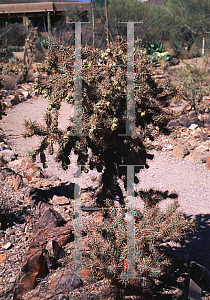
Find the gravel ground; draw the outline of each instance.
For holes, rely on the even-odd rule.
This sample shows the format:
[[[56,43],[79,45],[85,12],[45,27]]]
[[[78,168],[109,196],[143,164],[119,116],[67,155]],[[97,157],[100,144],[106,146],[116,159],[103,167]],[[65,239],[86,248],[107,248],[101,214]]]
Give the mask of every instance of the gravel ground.
[[[188,216],[193,216],[197,222],[199,231],[193,236],[186,249],[190,254],[190,259],[203,264],[210,269],[210,258],[208,254],[210,247],[210,231],[209,227],[210,219],[210,171],[205,168],[205,164],[202,165],[189,162],[183,159],[179,159],[173,156],[169,152],[157,151],[154,150],[149,152],[154,154],[154,159],[147,162],[150,168],[143,170],[139,174],[140,183],[136,187],[137,190],[146,190],[151,188],[155,190],[159,190],[163,192],[168,191],[168,193],[177,193],[181,209]],[[24,119],[30,118],[44,124],[43,115],[48,102],[42,97],[38,97],[13,107],[7,111],[7,115],[0,121],[0,127],[5,135],[9,144],[19,157],[23,157],[27,155],[28,151],[36,148],[40,142],[40,138],[36,137],[24,139],[21,134],[24,132]],[[47,163],[49,167],[46,172],[50,175],[58,177],[64,182],[74,182],[74,170],[71,168],[64,172],[59,165],[55,162],[53,157],[49,155]],[[65,128],[69,121],[69,116],[73,114],[73,107],[69,107],[65,102],[62,107],[60,116],[61,126]],[[91,179],[97,176],[97,171],[92,171],[82,177],[82,188],[93,187],[97,186],[97,180],[93,181]],[[163,207],[172,201],[172,199],[167,199],[162,202]],[[136,206],[142,208],[142,201],[137,199]],[[71,164],[75,163],[76,156],[74,154]],[[38,160],[38,166],[42,166]]]
[[[154,160],[148,160],[149,169],[144,169],[139,174],[140,183],[136,186],[137,190],[145,190],[150,188],[164,192],[168,189],[169,193],[177,193],[181,208],[187,215],[194,215],[210,213],[210,171],[206,169],[205,164],[198,164],[189,162],[185,160],[174,157],[170,152],[154,151],[149,152],[154,155]],[[24,119],[31,119],[44,124],[43,115],[47,105],[47,100],[42,97],[39,97],[32,100],[25,102],[13,107],[7,111],[7,115],[0,122],[0,126],[4,133],[10,146],[19,157],[27,156],[28,151],[36,149],[39,145],[41,139],[38,137],[28,138],[26,139],[21,136],[24,131]],[[48,156],[47,161],[48,167],[46,171],[49,175],[53,175],[60,178],[64,182],[69,181],[73,182],[74,174],[74,168],[72,167],[65,171],[62,170],[59,164],[54,161],[54,156]],[[73,107],[70,107],[67,103],[63,103],[60,116],[60,124],[63,129],[69,124],[69,116],[73,114]],[[82,177],[82,187],[94,186],[94,182],[90,179],[98,174],[92,171]],[[73,155],[71,163],[76,164],[76,155]],[[38,158],[37,163],[42,166]],[[166,202],[172,201],[168,199]],[[140,202],[136,204],[141,205]]]

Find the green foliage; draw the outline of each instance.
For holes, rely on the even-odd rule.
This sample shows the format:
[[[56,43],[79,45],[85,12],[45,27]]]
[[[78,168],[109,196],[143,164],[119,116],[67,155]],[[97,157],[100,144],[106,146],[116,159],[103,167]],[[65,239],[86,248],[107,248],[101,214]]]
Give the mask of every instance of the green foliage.
[[[157,41],[153,41],[149,43],[148,42],[147,48],[147,52],[150,56],[151,55],[156,52],[161,53],[163,53],[165,51],[164,46],[161,42]]]
[[[186,63],[184,68],[178,69],[175,76],[175,80],[182,89],[186,95],[189,102],[195,110],[198,110],[199,103],[204,95],[204,91],[209,90],[207,81],[208,75],[206,68],[207,61],[203,66],[199,67],[193,64],[190,64]]]
[[[25,27],[21,24],[19,23],[16,23],[12,24],[7,24],[7,26],[2,28],[1,27],[0,33],[5,35],[3,35],[0,39],[1,44],[3,41],[7,40],[7,45],[16,46],[20,46],[18,47],[24,46],[25,42],[25,39],[27,35],[27,31]],[[9,31],[7,30],[10,28],[11,28]]]
[[[209,15],[210,9],[210,1],[208,0],[194,1],[176,0],[167,0],[165,7],[171,20],[170,37],[172,42],[177,41],[182,47],[186,44],[189,52],[191,48],[195,42],[198,37],[206,32],[208,33],[210,29]]]

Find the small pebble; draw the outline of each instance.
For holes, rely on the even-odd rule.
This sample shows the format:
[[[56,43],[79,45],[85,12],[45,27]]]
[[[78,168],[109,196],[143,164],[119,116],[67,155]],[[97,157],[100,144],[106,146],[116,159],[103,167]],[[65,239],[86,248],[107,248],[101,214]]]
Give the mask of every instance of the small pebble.
[[[9,242],[5,244],[2,248],[6,249],[7,250],[11,248],[12,246],[13,245]]]

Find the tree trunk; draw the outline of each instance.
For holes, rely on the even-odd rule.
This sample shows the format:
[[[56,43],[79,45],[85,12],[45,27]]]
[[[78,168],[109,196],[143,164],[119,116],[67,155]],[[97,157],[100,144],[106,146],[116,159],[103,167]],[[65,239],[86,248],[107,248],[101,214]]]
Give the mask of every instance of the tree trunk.
[[[107,34],[107,48],[109,48],[109,32],[108,19],[108,15],[107,4],[107,0],[105,0],[105,4],[106,16],[106,20]]]
[[[90,0],[91,8],[92,12],[92,16],[93,28],[93,49],[95,49],[95,23],[94,14],[94,10],[92,0]]]

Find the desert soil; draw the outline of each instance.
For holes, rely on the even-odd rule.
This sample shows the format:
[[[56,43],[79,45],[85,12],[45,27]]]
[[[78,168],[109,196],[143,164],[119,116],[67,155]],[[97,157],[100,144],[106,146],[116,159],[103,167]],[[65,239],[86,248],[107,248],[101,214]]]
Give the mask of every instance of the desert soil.
[[[150,153],[154,154],[154,160],[148,160],[149,169],[142,170],[138,175],[140,182],[136,187],[136,190],[147,190],[151,188],[155,190],[159,190],[163,192],[168,191],[169,194],[173,193],[177,193],[181,210],[188,216],[192,216],[196,219],[198,226],[198,232],[193,238],[186,249],[190,252],[191,259],[195,260],[210,268],[210,257],[205,253],[209,253],[210,243],[209,237],[210,233],[209,227],[210,219],[210,171],[206,169],[205,164],[198,164],[189,162],[183,159],[176,158],[171,154],[160,151],[151,150]],[[0,126],[6,138],[7,143],[9,144],[15,153],[17,153],[19,158],[27,156],[28,151],[35,150],[39,145],[41,139],[38,137],[29,138],[25,139],[22,135],[24,132],[24,119],[31,119],[44,124],[44,113],[47,106],[47,100],[40,96],[38,98],[34,98],[11,108],[7,110],[7,115],[0,120]],[[48,156],[47,160],[48,168],[44,171],[51,176],[58,177],[64,182],[74,182],[74,165],[76,162],[76,156],[72,155],[71,166],[67,171],[63,171],[58,163],[55,162],[53,156]],[[64,103],[61,110],[60,119],[61,128],[65,128],[70,121],[70,118],[73,114],[73,108],[66,103]],[[91,180],[96,179],[97,171],[92,171],[82,177],[82,188],[93,187],[97,187],[97,180]],[[174,200],[171,199],[165,199],[162,204],[163,208]],[[140,199],[136,199],[136,207],[142,207],[143,203]],[[42,167],[38,158],[37,164]]]
[[[136,187],[137,190],[142,190],[151,189],[164,191],[168,190],[169,194],[174,192],[178,194],[178,197],[181,208],[187,215],[194,215],[210,213],[210,171],[206,169],[205,164],[198,164],[186,161],[186,160],[174,157],[172,154],[153,150],[149,152],[154,155],[154,160],[148,160],[149,169],[142,170],[138,175],[140,182]],[[44,124],[44,114],[48,101],[41,96],[22,103],[9,109],[6,114],[0,122],[0,126],[4,133],[10,146],[19,158],[27,156],[29,151],[33,151],[39,146],[41,139],[40,137],[25,138],[22,136],[25,131],[24,124],[24,120],[30,119]],[[64,182],[74,181],[74,165],[76,162],[76,155],[72,154],[71,165],[67,171],[63,171],[60,164],[55,162],[55,156],[47,156],[47,162],[48,168],[44,171],[48,174],[59,178]],[[65,128],[70,123],[70,116],[73,116],[74,108],[63,102],[59,119],[61,128]],[[90,179],[96,175],[95,171],[82,176],[82,187],[94,186],[94,182]],[[42,166],[38,156],[37,163],[41,168]]]

